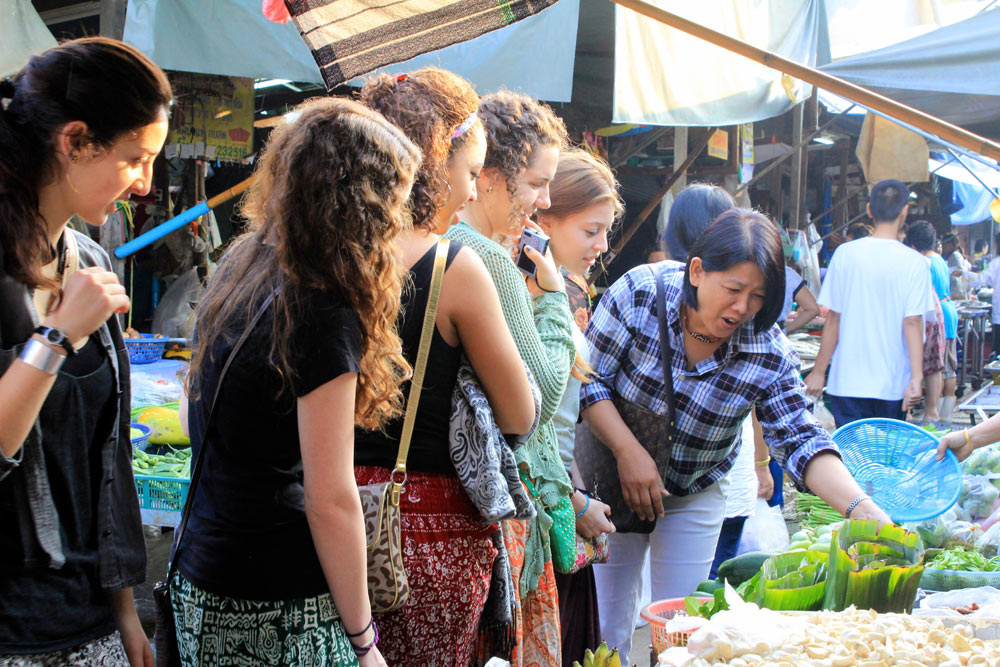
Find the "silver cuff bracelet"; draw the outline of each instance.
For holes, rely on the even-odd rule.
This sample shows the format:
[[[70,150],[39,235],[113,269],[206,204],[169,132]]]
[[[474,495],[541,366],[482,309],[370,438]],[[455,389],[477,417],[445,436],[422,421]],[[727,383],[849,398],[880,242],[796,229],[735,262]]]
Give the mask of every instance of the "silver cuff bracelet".
[[[24,346],[19,356],[23,362],[44,372],[50,375],[54,375],[58,372],[66,358],[66,356],[58,352],[48,345],[30,337]]]

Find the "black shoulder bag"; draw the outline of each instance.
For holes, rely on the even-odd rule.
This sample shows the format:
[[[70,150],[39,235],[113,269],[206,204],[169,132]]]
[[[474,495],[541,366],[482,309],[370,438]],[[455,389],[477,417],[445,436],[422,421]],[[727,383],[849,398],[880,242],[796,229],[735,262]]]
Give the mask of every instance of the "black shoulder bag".
[[[154,641],[157,667],[181,667],[176,632],[176,628],[169,586],[177,567],[177,558],[185,529],[193,503],[208,442],[207,435],[218,396],[229,367],[246,340],[270,305],[278,291],[277,287],[266,299],[247,327],[243,331],[227,358],[219,375],[215,391],[204,426],[204,435],[201,447],[192,469],[192,474],[187,497],[180,522],[176,530],[166,580],[157,582],[153,589],[156,618]]]
[[[666,318],[665,289],[663,283],[664,276],[651,265],[656,283],[656,305],[661,361],[668,414],[662,415],[616,395],[612,400],[622,419],[639,442],[654,460],[661,479],[665,477],[673,444],[675,417],[675,406],[669,335]],[[583,423],[577,425],[575,455],[585,486],[611,507],[611,519],[617,532],[652,533],[656,522],[641,519],[627,504],[622,491],[617,462],[613,452]]]

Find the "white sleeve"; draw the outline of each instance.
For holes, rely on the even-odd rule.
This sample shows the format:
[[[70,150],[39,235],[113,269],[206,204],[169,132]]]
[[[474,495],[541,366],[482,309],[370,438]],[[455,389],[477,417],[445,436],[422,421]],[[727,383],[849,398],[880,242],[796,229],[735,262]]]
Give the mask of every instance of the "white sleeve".
[[[842,296],[841,273],[843,269],[840,265],[838,253],[836,251],[832,258],[822,283],[819,295],[817,299],[818,304],[826,307],[835,312],[839,313],[843,312]]]
[[[916,316],[924,316],[927,312],[935,310],[931,295],[930,272],[924,260],[921,258],[912,264],[914,268],[909,272],[911,276],[905,296],[905,317]]]

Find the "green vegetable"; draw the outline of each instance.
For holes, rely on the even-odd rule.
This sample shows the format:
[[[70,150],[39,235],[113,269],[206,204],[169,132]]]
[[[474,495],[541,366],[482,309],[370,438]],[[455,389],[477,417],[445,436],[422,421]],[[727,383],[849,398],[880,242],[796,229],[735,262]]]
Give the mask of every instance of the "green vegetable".
[[[754,551],[739,555],[722,563],[718,569],[717,573],[719,581],[727,581],[735,587],[751,578],[760,571],[762,565],[769,558],[776,555],[772,552]]]
[[[716,613],[720,611],[727,610],[729,606],[725,599],[725,592],[724,588],[720,588],[713,593],[713,597],[707,602],[703,602],[698,597],[692,596],[684,598],[685,608],[689,616],[700,616],[709,619]]]
[[[714,594],[718,590],[724,588],[724,583],[718,580],[705,580],[696,587],[696,593],[703,593]]]
[[[190,479],[191,449],[176,449],[170,448],[168,452],[161,454],[150,454],[137,448],[133,448],[133,471],[139,474],[186,479]]]
[[[955,548],[946,550],[933,559],[927,566],[931,568],[945,570],[977,572],[995,572],[1000,571],[1000,556],[988,559],[976,550],[968,550],[962,547]]]
[[[142,437],[145,434],[140,429],[130,428],[130,439],[135,440]]]
[[[826,590],[827,564],[829,554],[817,551],[782,553],[769,559],[763,564],[761,572],[761,585],[759,589],[759,605],[774,610],[815,611],[821,608]]]
[[[875,520],[847,520],[834,534],[829,553],[827,580],[823,608],[840,612],[852,604],[862,609],[872,609],[878,612],[910,613],[924,568],[922,563],[924,550],[923,544],[918,534],[894,525],[887,525],[880,528]]]

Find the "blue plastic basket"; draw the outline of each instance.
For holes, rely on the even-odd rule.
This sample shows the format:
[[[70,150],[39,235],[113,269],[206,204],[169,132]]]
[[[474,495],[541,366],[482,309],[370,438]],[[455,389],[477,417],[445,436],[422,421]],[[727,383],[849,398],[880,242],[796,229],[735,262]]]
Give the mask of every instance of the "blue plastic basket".
[[[129,358],[131,364],[146,364],[155,362],[162,358],[168,338],[155,338],[153,334],[141,334],[142,338],[124,338]]]
[[[962,475],[954,454],[948,451],[942,461],[936,461],[937,438],[920,427],[902,421],[880,418],[858,420],[842,426],[833,433],[832,438],[839,447],[846,467],[865,492],[896,522],[921,521],[936,517],[949,509],[958,499],[962,484]]]
[[[148,440],[153,430],[148,426],[135,422],[131,422],[131,428],[141,431],[142,435],[131,438],[131,444],[136,448],[145,451],[148,445]]]
[[[134,474],[136,485],[143,525],[166,526],[176,527],[179,523],[190,484],[190,479],[183,479],[150,475]]]

